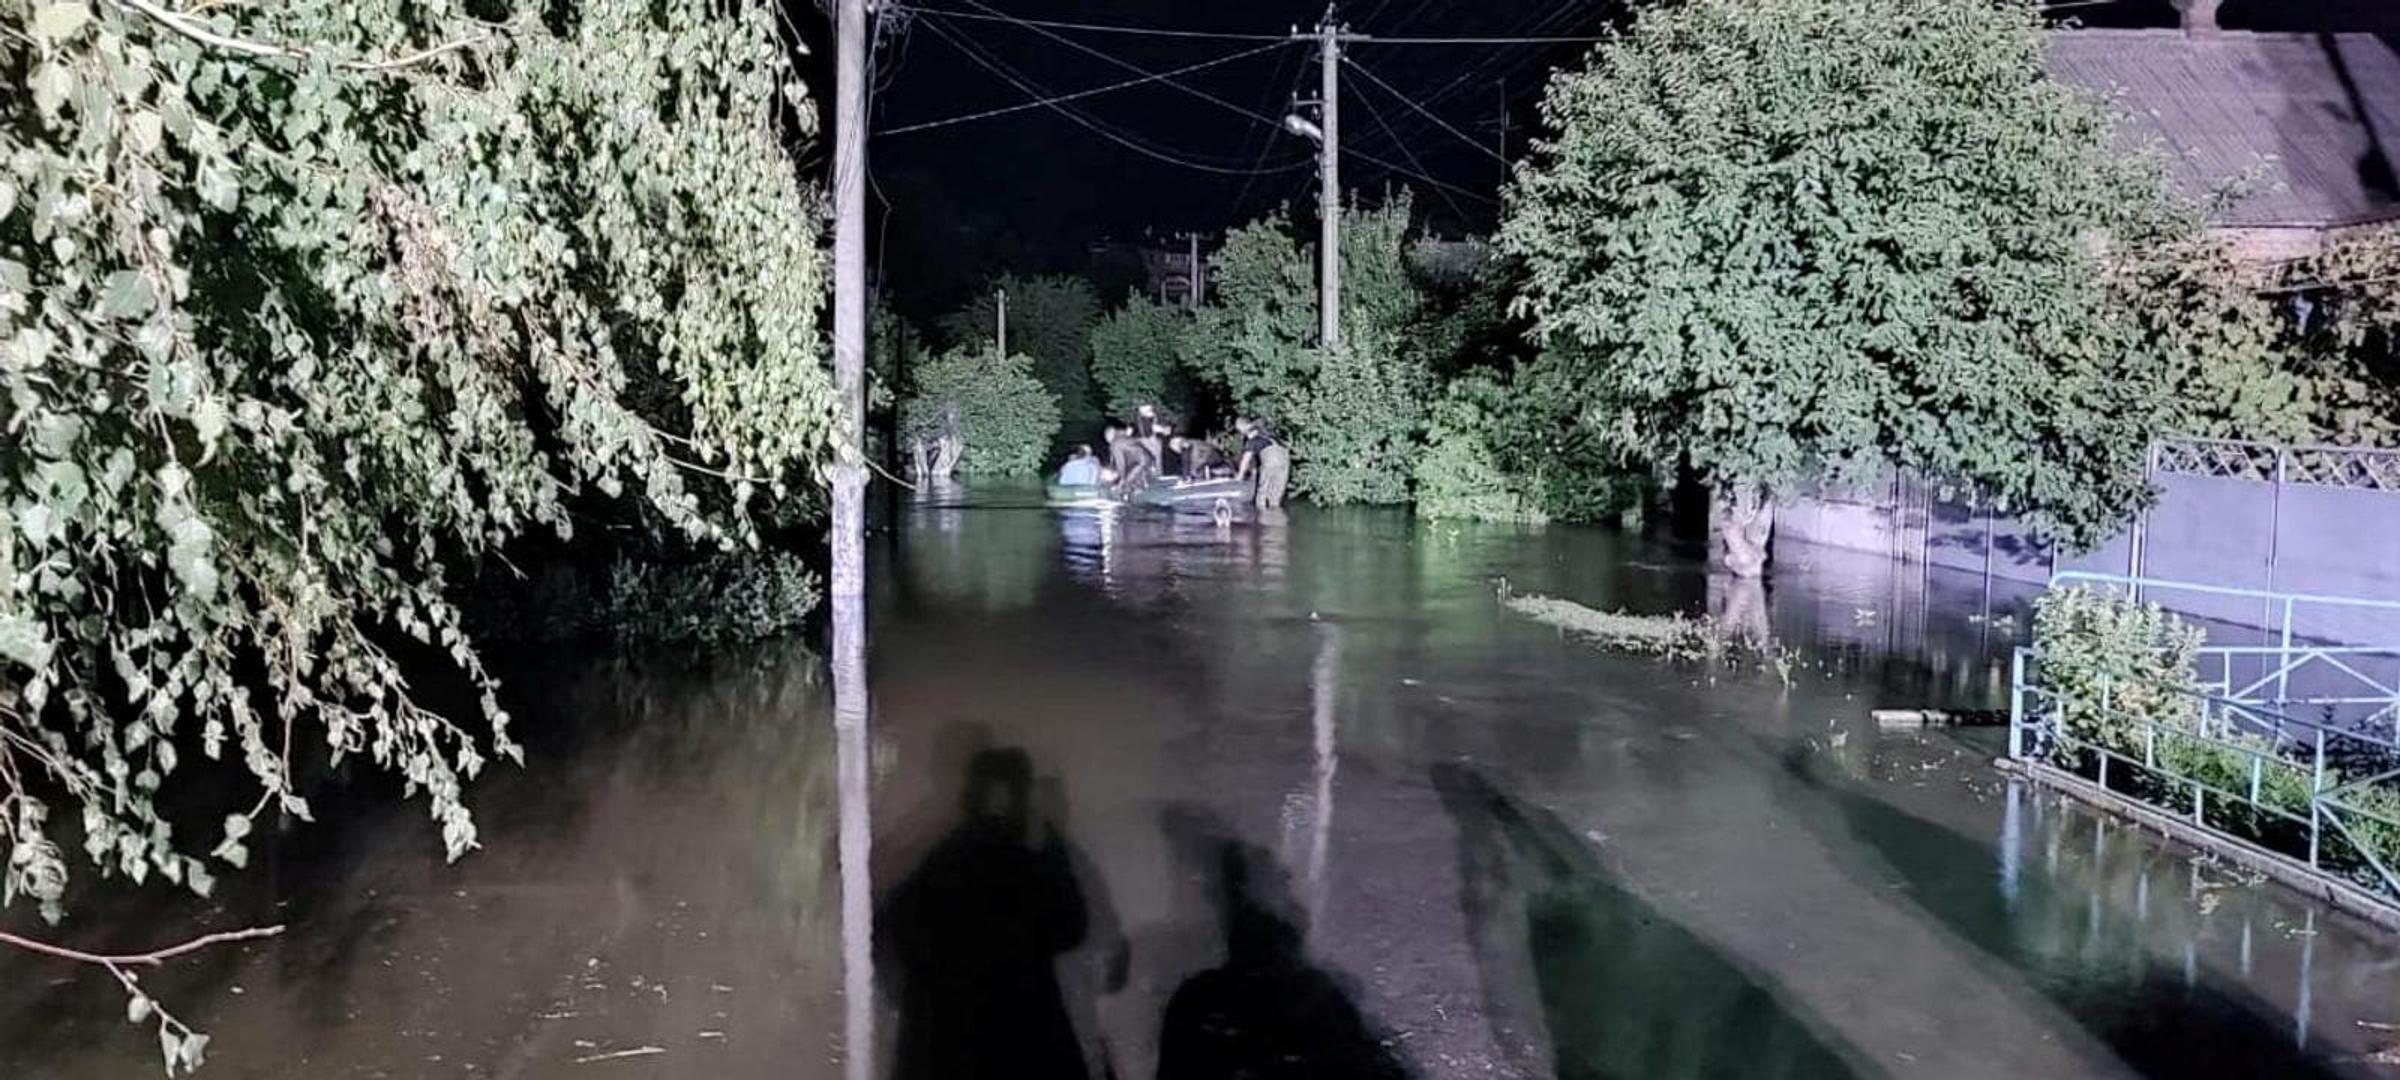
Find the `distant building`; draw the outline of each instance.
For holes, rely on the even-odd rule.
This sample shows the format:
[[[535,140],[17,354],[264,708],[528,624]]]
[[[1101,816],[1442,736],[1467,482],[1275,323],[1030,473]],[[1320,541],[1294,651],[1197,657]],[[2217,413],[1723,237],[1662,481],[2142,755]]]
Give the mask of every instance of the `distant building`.
[[[1172,305],[1189,305],[1195,285],[1193,250],[1188,244],[1171,248],[1147,237],[1138,241],[1101,241],[1090,246],[1091,277],[1098,283],[1109,302],[1129,290]],[[1205,299],[1207,250],[1201,249],[1198,285]]]
[[[2400,219],[2400,180],[2395,179],[2394,154],[2400,154],[2400,42],[2369,33],[2263,33],[2217,30],[2211,0],[2185,4],[2186,27],[2179,29],[2065,29],[2052,32],[2049,66],[2056,77],[2113,97],[2176,157],[2175,175],[2189,194],[2206,199],[2233,181],[2246,181],[2247,195],[2212,213],[2212,224],[2249,259],[2276,261],[2310,256],[2335,236]]]

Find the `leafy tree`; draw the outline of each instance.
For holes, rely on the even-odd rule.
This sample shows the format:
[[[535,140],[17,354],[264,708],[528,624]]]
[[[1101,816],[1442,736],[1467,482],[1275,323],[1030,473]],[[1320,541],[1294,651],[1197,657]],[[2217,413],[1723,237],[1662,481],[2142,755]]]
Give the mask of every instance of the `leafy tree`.
[[[2115,302],[2101,262],[2190,230],[2191,214],[2170,199],[2154,161],[2121,152],[2107,110],[2043,76],[2040,16],[2032,0],[1696,0],[1646,11],[1550,86],[1543,109],[1551,134],[1513,181],[1499,242],[1530,274],[1518,307],[1575,373],[1580,417],[1618,448],[1663,471],[1685,465],[1717,489],[1729,565],[1752,574],[1762,565],[1770,495],[1815,474],[1858,479],[1888,465],[1979,482],[2067,545],[2096,543],[2148,495],[2140,470],[2146,442],[2177,422],[2180,358],[2143,340],[2140,322]]]
[[[900,428],[904,441],[916,445],[924,456],[919,475],[948,476],[953,469],[972,475],[1025,475],[1039,472],[1061,422],[1056,398],[1035,374],[1034,360],[1021,354],[1001,358],[989,352],[953,350],[929,359],[912,376],[913,393],[901,403]]]
[[[1105,316],[1093,329],[1090,337],[1091,373],[1108,416],[1129,417],[1140,404],[1154,404],[1170,416],[1189,417],[1195,404],[1192,383],[1182,361],[1194,320],[1179,306],[1166,304],[1137,294],[1129,297],[1125,306]]]
[[[1212,261],[1211,274],[1219,302],[1201,311],[1187,361],[1193,370],[1225,392],[1238,410],[1264,418],[1288,439],[1297,462],[1294,484],[1300,492],[1321,503],[1406,501],[1410,458],[1421,430],[1432,381],[1420,355],[1402,346],[1421,298],[1405,260],[1410,206],[1404,197],[1380,209],[1350,211],[1343,226],[1343,348],[1330,356],[1317,343],[1316,279],[1312,249],[1292,238],[1289,220],[1279,215],[1234,230]]]
[[[306,819],[295,744],[392,771],[425,800],[454,859],[477,841],[461,790],[491,756],[518,757],[496,691],[449,592],[453,571],[524,535],[568,533],[570,499],[624,494],[695,543],[753,539],[752,510],[803,483],[830,444],[832,404],[815,322],[825,280],[814,209],[784,146],[809,122],[769,4],[639,0],[476,6],[403,0],[288,0],[181,12],[153,0],[0,0],[0,304],[0,368],[10,445],[0,451],[0,840],[9,848],[4,895],[59,917],[70,881],[52,808],[72,805],[84,854],[101,871],[210,891],[215,872],[244,865],[250,823],[270,808]],[[477,692],[463,717],[439,713],[415,696],[397,655],[443,657]],[[229,813],[220,836],[178,832],[157,807],[172,782],[198,772],[190,798]],[[156,1017],[170,1070],[196,1066],[205,1040],[137,995],[135,1014]]]
[[[1549,520],[1537,491],[1531,490],[1521,477],[1503,466],[1489,436],[1497,424],[1490,400],[1502,389],[1494,378],[1479,374],[1464,377],[1449,386],[1434,410],[1427,443],[1414,462],[1416,512],[1425,517],[1537,523]]]
[[[1092,331],[1099,320],[1102,306],[1089,282],[1071,275],[1021,276],[1008,273],[993,280],[980,296],[941,322],[946,338],[955,348],[992,350],[998,313],[996,292],[1007,294],[1009,352],[1033,358],[1035,374],[1056,398],[1062,422],[1070,433],[1083,434],[1099,426],[1100,416],[1094,396],[1091,368]]]

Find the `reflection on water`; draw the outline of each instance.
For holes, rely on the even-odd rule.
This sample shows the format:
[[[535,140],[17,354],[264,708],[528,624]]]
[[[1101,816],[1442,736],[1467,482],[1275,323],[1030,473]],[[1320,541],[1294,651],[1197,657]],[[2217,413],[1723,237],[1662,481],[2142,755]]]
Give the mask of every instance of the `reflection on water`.
[[[1546,811],[1525,806],[1467,767],[1437,765],[1431,778],[1460,827],[1462,864],[1470,868],[1464,901],[1476,923],[1523,928],[1521,934],[1486,935],[1486,975],[1529,980],[1540,1004],[1540,1020],[1518,1019],[1547,1029],[1551,1072],[1564,1080],[1635,1077],[1675,1080],[1699,1077],[1848,1077],[1859,1073],[1854,1054],[1795,1003],[1614,880],[1591,847]]]
[[[519,657],[512,683],[532,757],[475,785],[485,849],[449,867],[415,809],[368,792],[261,852],[267,865],[217,911],[154,895],[90,907],[60,937],[132,943],[157,927],[290,921],[288,936],[157,973],[155,988],[217,1038],[214,1068],[233,1076],[1309,1076],[1524,1077],[1889,1074],[1952,1077],[2367,1073],[2396,1033],[2395,949],[2383,935],[2006,784],[1991,768],[1992,732],[1883,734],[1866,715],[1876,706],[1998,707],[2024,595],[1835,553],[1789,558],[1763,589],[1716,588],[1690,552],[1602,531],[1419,524],[1400,512],[1300,509],[1262,521],[1042,508],[1031,493],[949,492],[908,507],[872,557],[872,724],[838,744],[815,659],[792,647],[736,658]],[[12,959],[0,993],[0,1077],[131,1076],[155,1067],[111,986]],[[1788,683],[1771,670],[1687,667],[1600,652],[1500,608],[1499,585],[1607,609],[1709,613],[1798,649]],[[837,777],[858,809],[856,846],[835,843]],[[869,889],[843,898],[836,873],[870,872]]]
[[[473,792],[483,848],[451,865],[418,807],[385,790],[317,796],[319,824],[261,842],[253,873],[227,880],[214,904],[150,892],[80,912],[52,934],[75,942],[154,942],[193,927],[289,923],[284,936],[145,974],[145,986],[214,1040],[206,1077],[580,1076],[602,1063],[657,1075],[788,1076],[788,1062],[830,1062],[840,1014],[832,877],[832,738],[818,657],[789,644],[734,656],[627,664],[571,657],[525,658],[508,671],[528,765],[488,771]],[[38,1080],[157,1076],[157,1046],[125,1022],[122,994],[84,970],[28,965],[0,958],[0,1076]]]

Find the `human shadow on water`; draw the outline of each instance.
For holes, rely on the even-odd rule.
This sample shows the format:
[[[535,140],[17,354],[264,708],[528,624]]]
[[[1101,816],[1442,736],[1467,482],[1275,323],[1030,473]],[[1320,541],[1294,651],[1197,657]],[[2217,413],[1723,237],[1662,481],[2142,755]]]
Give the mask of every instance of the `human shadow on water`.
[[[1271,856],[1259,848],[1220,838],[1211,844],[1212,893],[1225,937],[1225,962],[1187,978],[1172,995],[1164,1016],[1158,1049],[1158,1080],[1403,1080],[1408,1070],[1385,1048],[1336,976],[1310,963],[1303,953],[1303,918]]]
[[[2288,1022],[2273,1016],[2270,1007],[2239,988],[2202,977],[2191,982],[2148,965],[2138,941],[2113,941],[2110,955],[2080,954],[2053,941],[2063,927],[2082,925],[2088,898],[2068,895],[2035,875],[2022,878],[2013,897],[2001,889],[1996,855],[1990,844],[1921,818],[1839,781],[1800,751],[1784,755],[1785,779],[1806,794],[1789,801],[1798,808],[1823,799],[1833,806],[1832,821],[1806,808],[1794,816],[1812,827],[1843,833],[1865,847],[1864,864],[1852,869],[1864,879],[1883,883],[1896,874],[1915,903],[1961,939],[2024,974],[2028,982],[2143,1075],[2211,1075],[2301,1078],[2336,1075],[2297,1046]]]
[[[876,919],[879,967],[894,974],[899,1017],[892,1075],[897,1080],[971,1080],[978,1077],[1079,1080],[1087,1075],[1079,1036],[1057,973],[1057,960],[1084,941],[1091,920],[1072,851],[1052,818],[1035,813],[1033,761],[1021,748],[979,751],[967,765],[963,818],[887,896]]]
[[[1519,801],[1468,766],[1435,765],[1431,779],[1460,832],[1462,900],[1485,983],[1486,1011],[1503,1048],[1539,1043],[1546,1027],[1550,1074],[1564,1080],[1721,1077],[1768,1078],[1850,1077],[1874,1071],[1773,987],[1618,883],[1593,849],[1547,811]],[[1519,1005],[1529,979],[1534,1000]],[[1541,1063],[1520,1062],[1530,1072]]]

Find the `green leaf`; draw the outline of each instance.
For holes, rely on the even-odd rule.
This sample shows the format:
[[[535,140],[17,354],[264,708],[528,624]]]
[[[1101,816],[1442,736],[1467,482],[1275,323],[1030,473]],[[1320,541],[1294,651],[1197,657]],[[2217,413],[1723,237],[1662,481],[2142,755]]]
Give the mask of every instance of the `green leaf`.
[[[126,269],[112,273],[102,287],[101,312],[105,317],[127,321],[140,319],[148,314],[156,303],[156,292],[148,277],[138,270]]]
[[[144,109],[135,111],[126,123],[127,139],[138,153],[148,154],[157,150],[161,144],[163,131],[161,115],[156,112]]]
[[[0,656],[29,669],[39,670],[48,666],[52,650],[47,632],[42,624],[29,616],[18,614],[0,615]]]
[[[62,40],[76,33],[90,21],[91,12],[85,4],[68,0],[46,5],[35,12],[31,26],[32,32],[37,39],[54,42]]]
[[[66,99],[74,93],[77,82],[71,70],[64,65],[53,62],[46,62],[36,69],[29,81],[29,85],[37,111],[46,117],[55,117]]]

